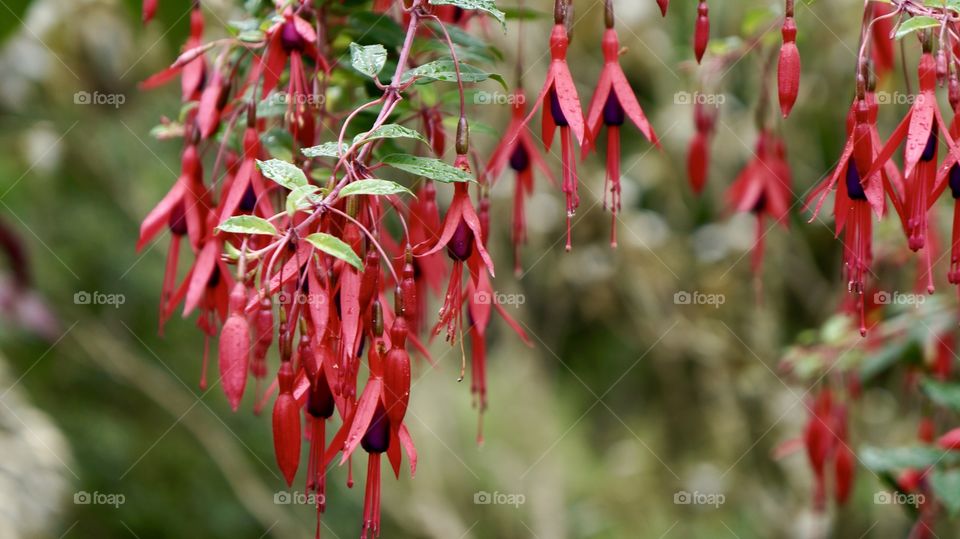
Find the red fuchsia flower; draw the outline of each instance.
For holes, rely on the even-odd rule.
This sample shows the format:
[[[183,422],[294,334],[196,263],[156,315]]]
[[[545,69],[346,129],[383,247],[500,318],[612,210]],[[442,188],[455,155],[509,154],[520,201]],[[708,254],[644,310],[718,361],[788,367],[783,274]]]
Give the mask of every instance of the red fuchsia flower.
[[[954,207],[952,228],[950,268],[947,275],[950,284],[960,285],[960,167],[955,158],[951,153],[938,171],[936,183],[932,198],[934,202],[948,186],[950,189],[951,195],[954,200]],[[949,92],[949,98],[954,114],[950,127],[950,133],[955,139],[960,136],[960,81],[958,81],[956,72],[950,75]],[[960,295],[960,286],[956,288]]]
[[[293,395],[293,389],[295,373],[289,357],[282,359],[278,374],[279,388],[279,396],[275,402],[272,415],[274,446],[277,462],[288,486],[292,486],[300,461],[301,439],[300,407]]]
[[[543,86],[524,124],[528,123],[537,108],[542,108],[542,137],[548,152],[552,144],[555,131],[559,126],[561,142],[562,179],[562,190],[566,196],[567,250],[571,250],[571,220],[579,205],[578,182],[575,162],[576,158],[573,142],[574,138],[582,148],[586,142],[588,135],[585,131],[584,118],[576,88],[566,61],[566,57],[569,40],[564,20],[566,15],[566,3],[562,0],[557,0],[555,8],[555,22],[550,39],[550,48],[552,60]],[[544,105],[549,98],[549,106]]]
[[[141,89],[152,89],[167,83],[179,74],[181,78],[182,101],[186,102],[198,99],[206,77],[206,61],[204,55],[209,46],[203,44],[204,21],[199,0],[195,0],[190,16],[190,33],[183,47],[183,52],[171,66],[162,71],[151,76],[140,84]]]
[[[304,56],[314,61],[317,70],[322,69],[326,75],[330,73],[330,66],[319,50],[317,42],[317,35],[312,25],[294,12],[290,7],[283,13],[283,20],[273,25],[267,32],[267,48],[257,69],[263,81],[262,94],[267,95],[276,87],[289,59],[288,108],[287,116],[290,122],[290,129],[295,138],[308,137],[302,141],[305,145],[312,145],[312,131],[307,123],[312,122],[313,114],[307,114],[307,103],[313,103],[316,90],[313,81],[317,79],[308,75],[304,61]]]
[[[586,117],[587,143],[583,148],[584,157],[598,139],[601,126],[605,126],[608,140],[607,155],[607,168],[604,193],[605,207],[609,207],[612,215],[611,232],[611,246],[616,247],[616,219],[621,207],[621,156],[620,129],[628,116],[631,120],[651,143],[660,147],[656,134],[650,125],[619,63],[620,47],[616,31],[613,27],[615,23],[612,0],[607,0],[605,22],[607,28],[604,33],[602,45],[604,57],[604,65]]]
[[[814,493],[814,507],[819,510],[824,509],[826,494],[826,468],[831,449],[830,416],[833,405],[832,393],[827,387],[818,392],[810,409],[810,417],[804,429],[803,440],[809,462],[814,473],[815,488]]]
[[[381,481],[380,458],[383,453],[387,453],[396,474],[400,472],[401,446],[410,458],[411,474],[415,472],[416,455],[409,433],[403,424],[395,425],[390,417],[403,417],[395,407],[399,405],[395,396],[388,397],[394,410],[388,413],[384,371],[381,355],[384,344],[380,339],[370,346],[369,359],[370,377],[354,409],[352,416],[347,419],[340,431],[331,443],[331,450],[338,451],[342,448],[343,452],[340,464],[344,464],[358,447],[362,447],[368,454],[368,464],[364,503],[363,522],[361,537],[366,538],[369,534],[375,537],[379,536],[380,526],[380,487]],[[390,390],[399,388],[395,385]]]
[[[165,228],[171,232],[171,243],[168,254],[160,301],[160,330],[173,310],[169,306],[174,293],[179,256],[181,238],[187,236],[193,249],[198,250],[206,233],[207,215],[209,208],[209,193],[203,183],[203,171],[194,135],[187,143],[181,158],[181,174],[170,190],[151,212],[146,216],[141,224],[139,237],[136,248],[139,251]]]
[[[512,328],[527,346],[532,347],[533,345],[526,333],[521,327],[503,308],[496,298],[489,275],[481,271],[476,282],[470,281],[468,285],[468,296],[469,332],[471,343],[471,392],[473,396],[474,405],[478,410],[477,444],[483,444],[483,414],[487,406],[486,361],[486,333],[490,323],[492,310],[496,310],[507,324]],[[483,233],[481,242],[485,245],[489,238],[489,198],[482,195],[478,215]]]
[[[218,361],[222,386],[233,411],[237,410],[245,388],[248,374],[250,346],[250,330],[248,321],[244,313],[244,307],[246,303],[246,289],[242,282],[237,282],[230,294],[229,303],[229,315],[220,333]]]
[[[697,15],[694,34],[694,51],[697,62],[700,63],[705,52],[709,41],[710,33],[709,8],[705,0],[699,0],[697,8]]]
[[[781,31],[783,42],[780,50],[778,66],[778,94],[781,111],[784,118],[788,117],[796,101],[799,89],[800,73],[800,56],[795,42],[797,31],[794,15],[793,0],[786,0],[785,17]]]
[[[657,0],[657,2],[661,11],[662,15],[662,16],[666,16],[669,5],[669,0]]]
[[[462,286],[463,267],[467,264],[470,281],[477,282],[482,263],[493,276],[493,264],[481,240],[482,234],[480,223],[469,196],[467,183],[458,183],[455,187],[454,198],[445,218],[443,231],[435,246],[425,254],[432,254],[445,248],[449,257],[453,263],[449,282],[440,313],[440,319],[434,329],[434,334],[439,335],[442,329],[445,330],[446,340],[451,343],[455,343],[458,332],[462,332],[462,308],[465,298]],[[469,169],[465,155],[459,155],[457,166],[465,170]]]
[[[923,41],[923,52],[919,65],[919,93],[907,114],[886,142],[872,168],[877,169],[886,163],[901,144],[906,141],[903,164],[903,176],[906,182],[903,204],[905,230],[911,250],[918,251],[923,248],[928,238],[928,211],[935,200],[937,171],[937,157],[939,142],[938,131],[946,143],[954,160],[960,155],[941,115],[936,101],[936,63],[931,53],[931,39],[928,34]],[[933,293],[930,250],[928,247],[925,259],[928,292]],[[870,175],[878,171],[871,169]]]
[[[864,295],[867,289],[866,282],[872,260],[872,220],[870,214],[871,208],[879,220],[885,212],[885,192],[890,195],[899,213],[899,195],[893,188],[885,167],[869,176],[863,176],[862,171],[871,171],[878,153],[877,141],[874,136],[876,128],[876,102],[870,102],[874,96],[865,92],[866,83],[861,79],[858,85],[860,97],[855,100],[848,115],[847,128],[848,137],[839,161],[831,174],[812,191],[807,201],[807,207],[816,202],[810,221],[816,219],[826,198],[832,190],[835,194],[834,211],[837,238],[843,231],[843,266],[849,292],[853,293],[856,299],[856,309],[859,313],[861,334],[866,335],[866,309]]]
[[[744,212],[748,211],[756,215],[756,240],[753,248],[752,269],[755,275],[759,275],[763,261],[765,231],[763,222],[765,217],[769,217],[784,227],[788,227],[788,216],[792,194],[791,187],[791,173],[785,157],[785,149],[781,140],[764,128],[760,133],[754,155],[727,192],[727,198],[734,211]]]
[[[827,498],[828,466],[832,466],[834,491],[833,497],[837,504],[842,505],[846,503],[852,490],[855,473],[855,457],[848,443],[848,423],[846,406],[836,401],[831,390],[826,387],[818,391],[809,410],[811,414],[804,431],[803,439],[809,461],[814,472],[815,489],[814,494],[814,507],[818,510],[825,509]]]
[[[446,145],[446,138],[443,123],[443,117],[441,105],[430,107],[426,107],[421,110],[420,114],[425,136],[434,152],[437,157],[442,157],[445,152]]]
[[[512,115],[503,138],[490,155],[486,170],[494,184],[508,165],[515,173],[515,181],[512,229],[511,238],[514,250],[514,263],[515,273],[520,274],[521,270],[520,248],[527,240],[525,208],[526,198],[532,194],[534,185],[534,166],[553,183],[557,183],[524,122],[526,98],[523,89],[518,87],[513,93]]]
[[[705,186],[709,169],[710,155],[710,141],[714,132],[718,109],[714,107],[710,108],[705,103],[697,102],[694,107],[694,120],[696,131],[692,139],[688,150],[687,165],[688,177],[691,187],[696,194],[700,194]]]

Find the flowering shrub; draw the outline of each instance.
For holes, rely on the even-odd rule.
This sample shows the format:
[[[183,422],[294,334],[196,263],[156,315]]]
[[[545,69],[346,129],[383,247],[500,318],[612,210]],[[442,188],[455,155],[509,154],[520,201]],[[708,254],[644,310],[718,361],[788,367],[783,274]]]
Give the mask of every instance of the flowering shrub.
[[[318,532],[329,465],[351,465],[359,448],[368,454],[361,536],[380,534],[381,455],[398,477],[405,456],[414,474],[418,455],[405,423],[411,388],[411,355],[431,361],[425,342],[439,335],[461,350],[461,380],[470,361],[471,392],[481,417],[486,405],[486,335],[496,313],[527,344],[527,335],[493,298],[495,267],[487,247],[491,228],[489,190],[509,167],[515,174],[512,233],[514,268],[520,270],[527,218],[525,200],[534,191],[534,170],[559,186],[565,198],[567,251],[573,247],[571,222],[580,204],[577,162],[595,151],[605,153],[604,205],[612,214],[611,245],[615,247],[621,188],[621,130],[629,121],[657,148],[661,144],[620,65],[614,1],[605,0],[602,71],[585,110],[567,60],[574,7],[569,0],[555,0],[548,48],[551,64],[529,108],[519,79],[511,94],[512,115],[496,148],[484,156],[471,143],[468,86],[492,79],[509,89],[505,79],[493,72],[501,54],[484,39],[509,22],[492,0],[375,0],[371,2],[284,1],[244,3],[248,18],[230,23],[228,37],[207,40],[200,2],[193,3],[189,37],[174,64],[144,82],[146,89],[179,79],[183,105],[177,121],[165,121],[156,134],[183,140],[180,178],[142,223],[138,248],[169,231],[171,241],[159,308],[160,329],[182,304],[184,317],[198,311],[197,325],[207,338],[217,338],[217,379],[234,411],[247,399],[257,412],[271,400],[276,461],[288,485],[298,476],[304,439],[309,442],[305,489],[317,495]],[[850,413],[863,385],[894,364],[917,337],[911,334],[912,315],[871,300],[874,219],[885,217],[890,200],[911,250],[920,252],[923,292],[933,293],[936,240],[929,213],[947,187],[960,200],[960,124],[946,122],[937,101],[938,85],[946,88],[951,107],[960,107],[960,4],[911,0],[865,1],[858,59],[851,70],[853,101],[847,116],[846,142],[835,167],[804,201],[811,220],[818,218],[831,197],[849,296],[836,320],[786,355],[785,368],[816,386],[802,440],[815,478],[814,506],[849,500],[858,461],[851,447]],[[758,135],[754,153],[726,193],[730,209],[755,215],[757,227],[752,266],[759,289],[767,221],[786,226],[797,201],[781,125],[802,106],[801,67],[793,0],[769,24],[780,29],[780,42],[769,48],[761,32],[735,47],[712,42],[708,1],[697,1],[692,56],[703,65],[701,88],[717,84],[710,75],[756,51],[766,52],[756,111]],[[903,472],[891,485],[899,491],[931,493],[930,503],[919,508],[915,537],[925,537],[941,507],[960,509],[954,458],[935,458],[934,440],[947,452],[960,448],[960,435],[926,416],[920,427],[923,448],[891,455],[870,449],[858,460],[877,473]],[[892,76],[895,40],[920,39],[918,88],[902,123],[884,140],[878,127],[877,83]],[[911,387],[921,387],[935,404],[956,409],[960,387],[950,384],[953,347],[944,322],[951,314],[933,300],[925,312],[944,336],[933,363],[913,366]],[[687,163],[691,187],[700,194],[707,180],[718,109],[697,101]],[[960,205],[955,203],[948,282],[960,283]],[[559,183],[542,152],[550,151],[559,130]],[[182,242],[193,256],[188,273],[177,275]],[[200,369],[200,387],[208,386],[208,344]],[[144,0],[143,17],[148,22],[158,8],[156,0]],[[846,346],[857,350],[857,360],[839,362]],[[442,305],[436,317],[427,313],[431,295]],[[280,363],[271,369],[267,355],[275,344]],[[770,114],[773,80],[780,114]],[[539,138],[528,125],[541,112]],[[889,341],[903,347],[899,352],[876,347]],[[447,157],[449,126],[454,154]],[[670,2],[657,0],[666,17]],[[893,157],[904,146],[901,164]]]

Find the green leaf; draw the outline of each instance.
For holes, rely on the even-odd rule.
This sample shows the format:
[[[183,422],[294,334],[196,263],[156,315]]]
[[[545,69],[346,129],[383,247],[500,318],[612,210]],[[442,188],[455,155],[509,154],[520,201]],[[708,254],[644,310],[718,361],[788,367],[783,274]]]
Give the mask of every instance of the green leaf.
[[[955,469],[947,470],[934,469],[929,476],[930,482],[937,499],[942,502],[952,517],[960,510],[960,470]]]
[[[406,154],[391,154],[382,159],[382,163],[397,169],[419,176],[446,183],[459,182],[471,182],[476,180],[470,174],[456,167],[434,158],[419,157]]]
[[[379,179],[364,179],[350,183],[341,189],[339,193],[342,197],[354,195],[387,195],[405,193],[412,194],[408,189],[392,181]]]
[[[307,179],[303,171],[291,163],[277,159],[273,159],[266,161],[256,160],[259,169],[264,176],[278,184],[292,191],[299,187],[308,185]]]
[[[229,233],[264,235],[276,236],[278,233],[275,227],[266,220],[256,216],[250,215],[231,216],[217,227],[217,230]]]
[[[431,5],[453,5],[468,10],[478,10],[489,14],[499,21],[506,32],[505,14],[497,8],[493,0],[428,0]]]
[[[351,56],[351,65],[358,71],[372,78],[376,78],[379,73],[384,67],[387,57],[387,52],[383,45],[378,44],[365,46],[362,46],[352,42],[349,47]]]
[[[313,158],[316,157],[324,157],[339,158],[340,156],[339,152],[337,152],[337,141],[332,141],[308,148],[304,148],[300,151],[307,157]]]
[[[929,28],[940,27],[940,21],[932,17],[926,16],[916,16],[904,21],[897,29],[895,35],[895,39],[901,39],[906,36],[917,31]]]
[[[305,238],[308,242],[321,251],[344,261],[355,267],[358,271],[362,271],[362,261],[349,245],[338,238],[329,234],[318,232],[310,235]]]
[[[295,189],[287,196],[286,203],[286,211],[291,217],[299,211],[309,209],[313,203],[317,201],[316,193],[321,189],[316,185],[309,185],[300,186]]]
[[[933,447],[917,446],[886,448],[868,447],[861,448],[859,457],[864,466],[875,473],[897,471],[909,468],[923,469],[939,462],[944,456],[944,452]]]
[[[960,384],[952,383],[946,383],[927,378],[922,381],[921,387],[923,391],[934,403],[951,409],[955,411],[960,411]]]
[[[358,134],[353,140],[353,144],[364,143],[379,139],[385,139],[406,138],[418,140],[429,145],[429,143],[425,137],[415,130],[396,124],[387,124],[379,127],[370,132]]]
[[[408,82],[413,79],[424,82],[442,81],[449,82],[457,82],[457,74],[452,60],[436,60],[409,70],[400,78],[404,82]],[[506,82],[500,74],[489,73],[466,63],[459,62],[460,74],[462,82],[480,82],[490,79],[497,81],[504,89],[508,89]]]
[[[503,7],[502,10],[505,14],[506,19],[511,20],[522,20],[545,19],[552,17],[554,14],[542,11],[524,7],[516,6],[518,7]]]

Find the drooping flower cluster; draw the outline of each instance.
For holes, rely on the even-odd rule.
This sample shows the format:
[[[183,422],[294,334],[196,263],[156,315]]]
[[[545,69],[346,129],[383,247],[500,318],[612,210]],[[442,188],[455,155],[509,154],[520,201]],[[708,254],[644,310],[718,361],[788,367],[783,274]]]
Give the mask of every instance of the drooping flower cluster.
[[[380,535],[381,458],[383,454],[398,477],[405,457],[413,474],[418,457],[407,425],[414,354],[432,362],[425,342],[442,332],[451,344],[470,338],[471,390],[480,413],[486,408],[486,339],[494,310],[529,344],[524,331],[495,301],[493,261],[487,250],[490,228],[487,173],[472,173],[463,84],[490,76],[460,61],[458,55],[491,56],[483,43],[454,44],[449,25],[464,25],[477,18],[457,3],[413,2],[377,2],[376,8],[391,15],[401,39],[388,44],[365,41],[343,17],[304,1],[251,8],[249,20],[236,22],[234,36],[205,43],[202,6],[193,3],[189,39],[176,63],[142,84],[149,89],[180,78],[184,107],[180,118],[160,126],[162,139],[182,139],[181,173],[173,186],[142,223],[138,250],[169,232],[171,240],[160,300],[160,328],[182,305],[184,317],[199,310],[198,325],[207,339],[216,338],[216,378],[206,373],[210,344],[205,345],[200,377],[201,388],[221,386],[233,411],[249,404],[256,413],[271,404],[276,463],[288,485],[297,480],[304,443],[309,445],[305,474],[305,491],[315,496],[318,520],[327,507],[326,486],[330,465],[347,464],[349,486],[357,449],[368,453],[361,536]],[[461,104],[453,165],[445,162],[444,106],[419,104],[416,84],[456,81]],[[520,174],[517,243],[522,239],[522,198],[532,190],[530,164],[548,169],[527,135],[516,147],[490,160],[496,174],[508,163]],[[412,177],[412,188],[376,177],[383,166]],[[436,184],[452,183],[452,198],[442,211]],[[443,304],[438,320],[431,320],[426,306],[431,293]],[[144,20],[152,18],[157,2],[145,2]],[[187,249],[193,255],[185,274],[180,260]],[[351,88],[351,93],[329,92],[331,83]],[[359,106],[351,100],[365,92],[375,94]],[[439,39],[434,50],[418,46],[425,39]],[[381,73],[393,55],[392,74],[384,80]],[[486,13],[503,20],[501,11],[487,8]],[[520,116],[512,129],[521,133]]]

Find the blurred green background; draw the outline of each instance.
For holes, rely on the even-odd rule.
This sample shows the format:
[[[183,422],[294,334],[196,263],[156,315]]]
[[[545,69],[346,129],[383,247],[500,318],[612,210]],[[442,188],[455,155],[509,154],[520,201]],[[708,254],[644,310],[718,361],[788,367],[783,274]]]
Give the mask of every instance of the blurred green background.
[[[608,248],[609,214],[602,210],[602,158],[582,164],[582,205],[574,224],[574,250],[565,254],[561,194],[540,179],[529,209],[531,236],[521,277],[498,271],[497,289],[525,298],[514,314],[535,339],[531,351],[498,323],[490,349],[490,402],[482,448],[474,443],[476,419],[466,384],[456,384],[460,355],[436,343],[437,369],[418,366],[409,424],[421,456],[418,475],[383,482],[384,537],[740,537],[903,537],[911,521],[897,509],[872,504],[877,478],[862,469],[849,507],[819,515],[811,511],[811,475],[802,452],[774,461],[772,450],[801,431],[808,388],[785,379],[776,364],[799,330],[819,324],[834,310],[840,294],[839,253],[829,220],[808,225],[796,211],[789,230],[770,231],[761,299],[748,269],[754,222],[725,212],[722,193],[751,155],[756,133],[753,118],[763,63],[778,42],[775,1],[717,2],[711,17],[715,54],[751,45],[730,36],[764,36],[742,60],[704,69],[692,63],[692,34],[696,2],[674,1],[664,20],[652,0],[617,1],[623,65],[666,149],[661,154],[630,129],[624,140],[624,205],[618,250]],[[10,264],[3,280],[0,388],[0,537],[308,537],[313,533],[314,511],[307,505],[275,503],[275,493],[288,491],[274,465],[269,419],[252,415],[250,398],[232,415],[220,390],[202,393],[197,386],[203,341],[192,320],[176,320],[157,336],[157,304],[168,238],[135,254],[138,223],[178,176],[179,142],[151,139],[150,128],[179,110],[177,85],[143,94],[135,84],[172,61],[186,33],[189,2],[161,0],[159,20],[144,29],[137,2],[100,0],[2,0],[0,9],[0,222],[26,253],[30,287],[17,286]],[[801,95],[792,117],[779,128],[788,148],[799,198],[830,168],[842,149],[862,5],[855,2],[797,3],[803,71]],[[686,146],[693,132],[692,107],[677,93],[694,91],[703,72],[723,97],[707,191],[697,199],[685,181]],[[601,66],[602,2],[578,1],[570,59],[585,106]],[[875,389],[853,429],[854,441],[909,439],[914,425],[888,389]],[[347,490],[345,469],[332,473],[323,533],[326,537],[357,537],[360,527],[363,469],[358,466],[356,487]],[[528,94],[543,80],[549,19],[524,23]],[[509,268],[510,178],[494,189],[494,257],[499,267]],[[203,2],[212,34],[238,9],[228,1]],[[518,27],[513,21],[506,35],[488,34],[508,52],[499,72],[512,74]],[[674,295],[682,292],[724,295],[720,306],[676,304]],[[122,95],[120,106],[75,103],[76,92]],[[505,125],[508,106],[474,110],[489,126]],[[123,305],[84,305],[82,293],[122,295]],[[722,496],[716,505],[683,504],[683,492]],[[495,501],[507,495],[521,504],[483,503],[485,492]],[[488,149],[497,141],[477,132],[475,144]],[[894,238],[899,232],[884,225],[877,234]],[[526,4],[547,13],[552,1]],[[897,118],[884,112],[885,130]]]

